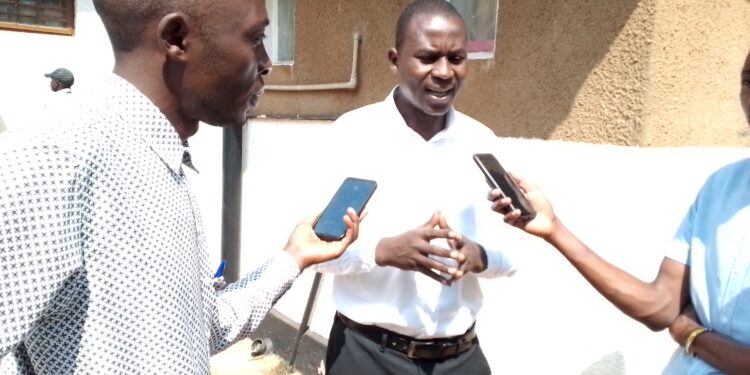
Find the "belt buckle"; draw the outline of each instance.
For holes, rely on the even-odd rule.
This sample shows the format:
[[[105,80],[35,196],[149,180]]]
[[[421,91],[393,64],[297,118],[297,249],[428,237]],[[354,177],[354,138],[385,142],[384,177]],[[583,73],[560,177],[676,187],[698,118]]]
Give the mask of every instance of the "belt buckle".
[[[406,353],[408,358],[413,359],[417,359],[414,354],[416,350],[417,346],[417,342],[415,341],[410,341],[407,348],[407,352]]]
[[[415,355],[416,350],[420,347],[424,347],[430,350],[440,350],[441,352],[440,357],[430,359],[439,359],[444,358],[450,356],[454,356],[458,354],[459,350],[459,342],[445,342],[441,343],[431,342],[424,342],[410,341],[407,350],[407,357],[411,359],[421,359]],[[451,349],[453,349],[448,356],[446,352]]]

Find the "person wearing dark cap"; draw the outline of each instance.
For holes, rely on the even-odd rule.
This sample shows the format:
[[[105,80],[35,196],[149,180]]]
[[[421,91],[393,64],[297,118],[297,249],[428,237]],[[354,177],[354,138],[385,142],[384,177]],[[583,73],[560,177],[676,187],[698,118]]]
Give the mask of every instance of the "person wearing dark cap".
[[[52,92],[41,106],[40,117],[36,121],[28,124],[36,126],[42,124],[54,124],[69,123],[74,121],[79,112],[80,107],[76,98],[73,94],[71,88],[74,82],[74,78],[73,74],[70,70],[63,68],[59,68],[49,73],[45,73],[45,77],[50,78],[50,88]]]
[[[65,68],[59,68],[50,73],[46,73],[44,76],[50,78],[50,87],[53,92],[61,91],[67,93],[71,93],[71,87],[74,83],[74,77],[73,73],[69,70]]]

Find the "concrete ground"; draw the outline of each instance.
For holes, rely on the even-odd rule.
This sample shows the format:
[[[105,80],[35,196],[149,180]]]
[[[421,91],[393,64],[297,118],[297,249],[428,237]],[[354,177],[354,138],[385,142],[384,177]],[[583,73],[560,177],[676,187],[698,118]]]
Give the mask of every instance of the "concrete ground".
[[[314,332],[307,332],[301,339],[298,351],[295,357],[293,367],[290,363],[298,331],[298,323],[294,322],[273,309],[254,333],[253,339],[245,339],[211,358],[212,375],[266,374],[275,375],[315,375],[324,374],[323,362],[326,348],[326,340]],[[263,339],[270,348],[265,354],[253,357],[251,343],[258,339]]]

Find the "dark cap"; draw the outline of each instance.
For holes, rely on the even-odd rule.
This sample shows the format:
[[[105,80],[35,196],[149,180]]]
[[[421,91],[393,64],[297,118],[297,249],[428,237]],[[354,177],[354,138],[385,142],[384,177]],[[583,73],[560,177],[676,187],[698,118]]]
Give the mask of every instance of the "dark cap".
[[[50,73],[46,73],[45,76],[46,77],[60,81],[60,82],[72,85],[74,81],[74,77],[71,71],[64,68],[59,68]]]

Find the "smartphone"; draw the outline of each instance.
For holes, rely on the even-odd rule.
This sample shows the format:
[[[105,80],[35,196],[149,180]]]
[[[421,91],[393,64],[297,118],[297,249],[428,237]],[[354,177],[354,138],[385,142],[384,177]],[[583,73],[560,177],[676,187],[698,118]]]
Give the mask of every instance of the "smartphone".
[[[492,188],[499,188],[506,197],[510,197],[512,201],[509,210],[519,209],[521,212],[521,218],[525,220],[530,220],[534,218],[536,213],[526,198],[521,190],[513,180],[507,173],[493,154],[485,153],[481,153],[472,155],[474,160],[484,175],[488,185]]]
[[[343,219],[349,206],[354,209],[357,215],[361,215],[366,205],[374,193],[377,187],[377,183],[372,180],[348,177],[342,183],[326,207],[316,221],[313,227],[315,234],[321,239],[327,241],[338,241],[344,238],[346,232],[346,228]]]

